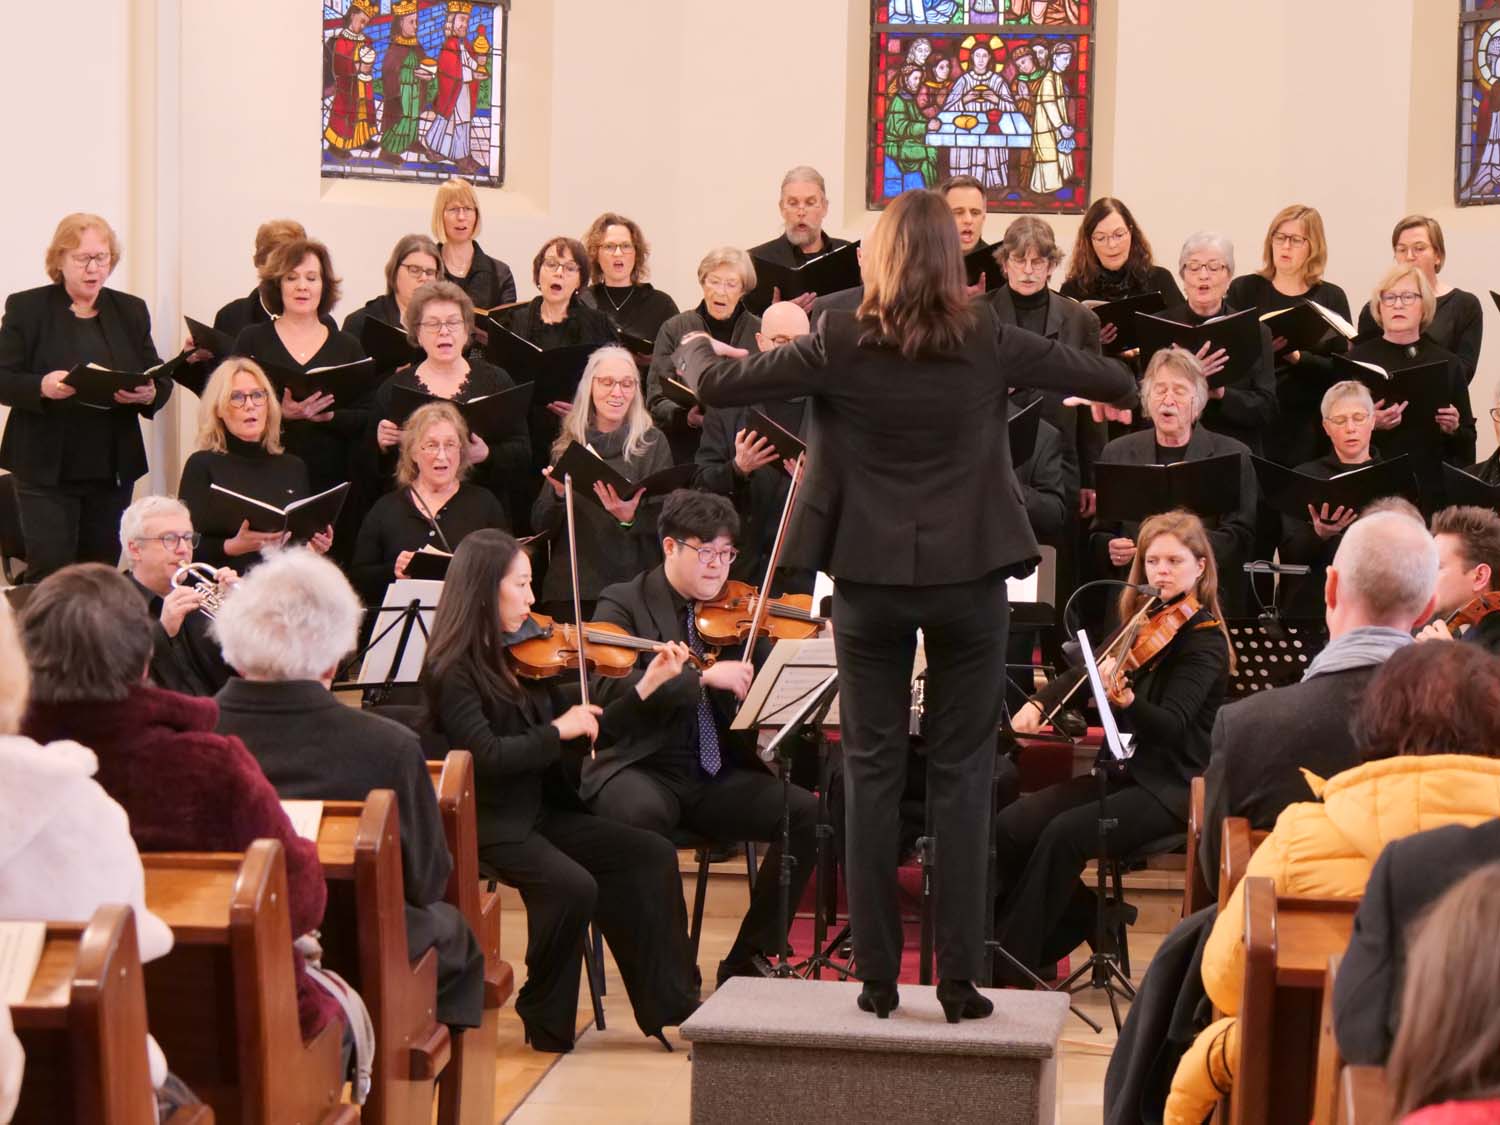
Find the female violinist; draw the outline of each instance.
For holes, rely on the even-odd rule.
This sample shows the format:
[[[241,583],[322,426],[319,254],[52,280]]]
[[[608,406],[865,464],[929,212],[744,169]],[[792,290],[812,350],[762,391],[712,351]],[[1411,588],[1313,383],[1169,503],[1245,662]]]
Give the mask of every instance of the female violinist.
[[[1200,519],[1178,509],[1152,517],[1141,525],[1128,582],[1150,584],[1160,592],[1135,630],[1126,629],[1129,649],[1101,659],[1100,670],[1123,728],[1134,733],[1132,757],[1122,769],[1109,768],[1107,813],[1118,822],[1109,835],[1110,854],[1123,855],[1186,829],[1190,779],[1207,767],[1211,731],[1234,661],[1218,603],[1218,581],[1212,548]],[[998,879],[997,940],[1026,967],[1044,977],[1092,931],[1094,894],[1078,880],[1087,859],[1097,855],[1098,785],[1094,777],[1078,777],[1021,798],[1001,811],[996,822]],[[1015,731],[1035,734],[1047,712],[1071,689],[1081,669],[1047,683],[1013,718]],[[1120,598],[1120,620],[1130,623],[1147,598],[1132,589]],[[1025,981],[1002,966],[1002,980],[1019,984]]]
[[[509,533],[485,528],[466,537],[454,554],[430,636],[421,678],[428,724],[453,746],[470,749],[475,762],[480,860],[520,893],[528,913],[527,979],[515,1001],[528,1040],[537,1051],[566,1052],[573,1046],[581,961],[589,922],[596,923],[611,947],[641,1030],[671,1048],[662,1028],[679,1024],[698,1006],[675,850],[667,838],[589,813],[578,798],[575,747],[585,740],[608,741],[652,721],[646,703],[656,690],[679,675],[689,654],[685,644],[663,643],[638,679],[604,708],[571,702],[566,688],[578,689],[568,676],[547,680],[519,678],[508,650],[540,632],[529,612],[533,602],[530,559]]]
[[[1437,617],[1417,634],[1418,641],[1458,638],[1481,645],[1492,652],[1500,652],[1500,577],[1500,516],[1488,508],[1459,506],[1442,509],[1433,516],[1430,528],[1437,546],[1439,562],[1436,596]]]

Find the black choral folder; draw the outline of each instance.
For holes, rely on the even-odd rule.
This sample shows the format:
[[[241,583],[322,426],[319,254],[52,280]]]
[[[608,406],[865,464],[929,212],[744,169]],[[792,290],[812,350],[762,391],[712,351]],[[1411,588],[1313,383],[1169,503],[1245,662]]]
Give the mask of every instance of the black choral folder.
[[[1274,337],[1286,340],[1278,355],[1293,351],[1325,352],[1331,349],[1342,350],[1347,341],[1355,339],[1358,333],[1356,327],[1339,314],[1314,301],[1303,299],[1294,305],[1264,313],[1260,319]]]
[[[401,426],[417,408],[435,402],[445,402],[455,407],[465,419],[471,431],[477,433],[488,444],[493,444],[509,433],[524,425],[533,397],[533,384],[523,383],[517,386],[487,395],[461,401],[445,399],[404,385],[391,384],[387,418]]]
[[[1136,314],[1153,314],[1165,309],[1165,300],[1160,292],[1153,291],[1108,302],[1084,302],[1096,316],[1102,328],[1107,325],[1114,325],[1117,334],[1109,344],[1103,346],[1106,355],[1116,355],[1140,346],[1136,329]]]
[[[1261,324],[1255,310],[1246,310],[1193,325],[1185,324],[1145,313],[1135,313],[1135,329],[1142,356],[1148,360],[1156,351],[1176,345],[1194,354],[1207,342],[1210,353],[1223,348],[1227,353],[1226,366],[1208,380],[1211,390],[1241,381],[1249,374],[1261,357]]]
[[[978,285],[983,281],[985,292],[998,288],[1004,281],[1003,268],[995,256],[1001,248],[997,245],[979,247],[965,255],[963,259],[967,285],[972,286]]]
[[[517,384],[528,383],[534,385],[533,402],[538,408],[554,401],[572,401],[589,358],[600,345],[573,345],[545,350],[518,335],[491,318],[488,327],[488,340],[485,350],[487,359],[504,369]]]
[[[234,338],[206,323],[185,316],[184,320],[195,348],[210,352],[212,359],[196,363],[186,363],[186,352],[182,357],[183,362],[174,374],[174,381],[200,397],[217,365],[234,354]]]
[[[1331,513],[1338,508],[1361,510],[1374,501],[1385,497],[1400,496],[1414,502],[1418,500],[1418,491],[1409,457],[1404,455],[1388,460],[1372,462],[1352,468],[1329,479],[1319,479],[1253,455],[1252,461],[1262,497],[1276,510],[1294,518],[1308,521],[1308,507],[1318,512],[1325,503]]]
[[[404,329],[389,324],[373,316],[367,316],[361,328],[360,343],[367,356],[374,360],[376,367],[382,371],[391,371],[424,358],[424,352],[410,342]]]
[[[1010,416],[1008,420],[1008,436],[1012,467],[1016,470],[1029,461],[1034,453],[1041,417],[1042,399],[1036,398]]]
[[[759,315],[772,303],[774,291],[779,290],[779,298],[784,301],[809,293],[826,295],[859,286],[862,282],[857,241],[808,260],[801,266],[791,267],[752,256],[757,282],[753,290],[744,297],[745,307]]]
[[[1188,510],[1205,519],[1236,512],[1241,506],[1240,486],[1241,454],[1233,453],[1206,459],[1167,465],[1135,465],[1098,462],[1095,468],[1098,519],[1108,522],[1140,522],[1153,515],[1179,508]]]
[[[247,519],[251,530],[270,533],[290,531],[294,540],[306,541],[336,522],[350,487],[346,482],[321,493],[295,501],[282,507],[212,484],[209,493],[208,521],[217,526],[238,528]]]
[[[453,556],[449,553],[425,546],[414,552],[404,571],[408,579],[444,581]]]
[[[346,406],[356,403],[371,393],[383,379],[374,359],[366,357],[346,364],[320,366],[303,371],[274,364],[263,365],[269,378],[279,391],[288,391],[294,400],[304,400],[316,393],[331,394],[334,398],[336,406]]]
[[[1336,355],[1331,358],[1340,379],[1359,381],[1367,387],[1376,402],[1384,402],[1387,406],[1404,401],[1408,404],[1403,414],[1401,423],[1391,432],[1417,432],[1433,442],[1440,441],[1443,435],[1434,418],[1436,411],[1443,406],[1453,405],[1452,394],[1447,376],[1448,362],[1426,363],[1390,371],[1375,364]]]
[[[1500,486],[1491,485],[1470,473],[1445,463],[1441,466],[1446,505],[1459,506],[1476,506],[1500,512]]]
[[[596,482],[612,485],[621,499],[628,500],[643,489],[648,496],[668,493],[677,489],[690,487],[696,468],[693,463],[674,465],[634,482],[610,466],[594,451],[574,441],[568,447],[551,470],[552,479],[561,483],[567,475],[572,477],[575,498],[585,496],[597,504],[601,503],[593,491]]]
[[[806,449],[805,443],[794,433],[778,423],[757,408],[750,408],[747,413],[745,429],[770,442],[780,460],[796,460]]]
[[[141,372],[117,371],[90,362],[75,365],[61,381],[77,392],[68,400],[80,405],[97,409],[138,409],[136,404],[116,403],[113,396],[118,391],[128,391],[144,385],[160,377],[172,377],[185,363],[181,356]]]

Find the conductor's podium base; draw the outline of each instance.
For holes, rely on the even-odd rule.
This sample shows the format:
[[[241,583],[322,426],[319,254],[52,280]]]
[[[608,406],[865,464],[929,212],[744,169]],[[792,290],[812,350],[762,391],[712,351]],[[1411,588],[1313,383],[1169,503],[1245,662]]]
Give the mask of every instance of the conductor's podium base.
[[[885,1021],[857,1009],[858,983],[733,978],[713,994],[680,1029],[692,1046],[692,1121],[697,1125],[755,1122],[759,1125],[800,1122],[896,1125],[915,1122],[1052,1124],[1055,1114],[1058,1039],[1068,1010],[1066,997],[1047,992],[987,991],[996,1008],[991,1018],[946,1024],[933,987],[900,986],[900,1007]]]

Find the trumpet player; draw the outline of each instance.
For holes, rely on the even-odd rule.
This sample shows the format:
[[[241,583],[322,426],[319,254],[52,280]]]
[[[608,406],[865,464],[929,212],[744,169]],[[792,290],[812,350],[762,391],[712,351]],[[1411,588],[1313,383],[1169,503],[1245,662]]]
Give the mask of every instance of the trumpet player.
[[[120,539],[129,575],[157,620],[153,628],[153,648],[148,677],[158,686],[188,695],[214,695],[234,673],[223,660],[217,641],[208,630],[209,619],[203,608],[213,587],[184,570],[192,564],[192,552],[199,540],[186,507],[174,498],[147,495],[128,506],[121,519]],[[213,572],[219,595],[239,576],[227,567]]]

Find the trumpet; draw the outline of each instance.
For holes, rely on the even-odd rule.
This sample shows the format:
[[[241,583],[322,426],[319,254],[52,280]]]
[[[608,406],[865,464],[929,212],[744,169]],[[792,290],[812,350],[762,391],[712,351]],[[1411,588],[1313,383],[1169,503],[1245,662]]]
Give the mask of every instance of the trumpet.
[[[205,563],[190,563],[179,568],[172,576],[171,585],[174,589],[190,585],[200,593],[203,599],[199,609],[212,620],[220,608],[222,596],[220,591],[216,570]]]

